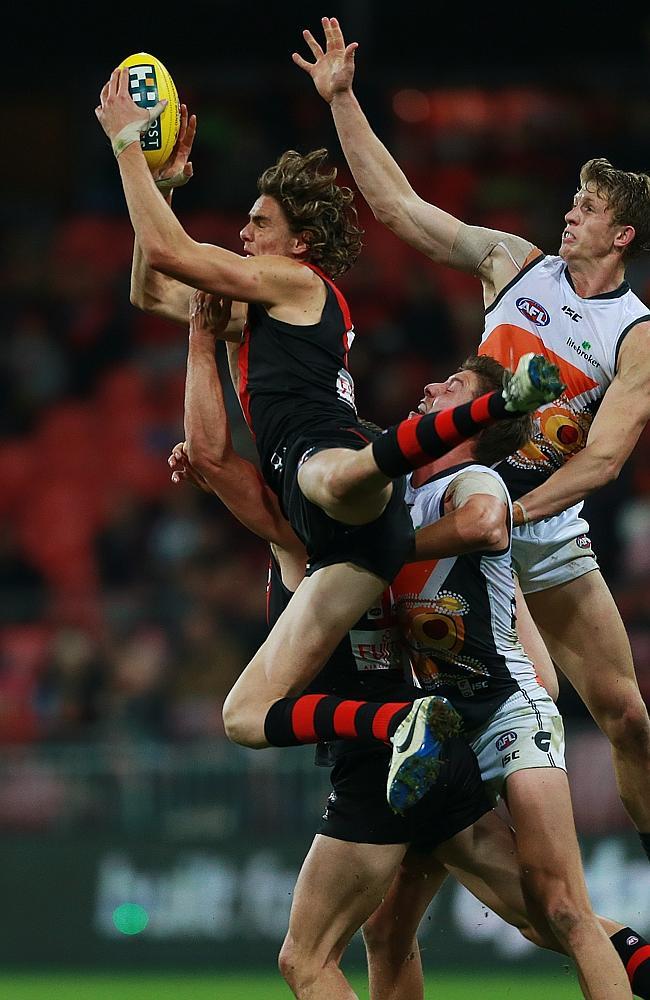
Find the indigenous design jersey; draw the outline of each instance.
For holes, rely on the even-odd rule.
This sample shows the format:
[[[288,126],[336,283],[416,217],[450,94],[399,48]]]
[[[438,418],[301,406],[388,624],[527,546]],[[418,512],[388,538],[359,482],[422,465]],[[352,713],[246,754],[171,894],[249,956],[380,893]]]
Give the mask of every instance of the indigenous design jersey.
[[[403,699],[405,684],[398,625],[392,613],[392,592],[388,587],[375,606],[371,607],[341,642],[328,661],[304,693],[325,693],[347,698],[357,697],[369,700]],[[271,628],[289,603],[292,593],[284,584],[276,560],[270,557],[267,591],[267,622]],[[410,683],[408,689],[411,698],[417,695]]]
[[[516,630],[515,594],[509,545],[503,552],[478,552],[432,561],[405,565],[392,584],[395,606],[412,671],[422,688],[448,698],[463,717],[467,731],[481,727],[508,698],[519,689],[528,690],[533,698],[540,692],[532,665],[519,642]],[[443,515],[446,492],[453,481],[466,471],[479,472],[503,482],[495,471],[479,465],[465,464],[442,472],[417,489],[407,484],[406,499],[416,531],[439,520]],[[510,503],[504,488],[504,502]]]
[[[347,369],[347,357],[354,335],[349,309],[345,299],[333,283],[316,267],[305,264],[318,275],[326,285],[327,293],[320,321],[314,325],[298,326],[275,319],[259,304],[250,304],[238,360],[238,392],[244,416],[255,438],[265,479],[275,488],[273,473],[281,468],[282,449],[290,440],[334,421],[341,425],[357,424],[353,380]]]
[[[479,353],[492,356],[512,370],[522,355],[531,351],[543,354],[558,365],[566,389],[559,399],[540,408],[535,415],[535,432],[531,442],[500,465],[499,469],[514,499],[539,485],[585,445],[591,423],[606,390],[614,376],[621,342],[632,327],[650,318],[648,310],[625,281],[616,291],[583,299],[575,292],[565,262],[558,256],[544,256],[537,250],[538,256],[507,285],[487,310]]]

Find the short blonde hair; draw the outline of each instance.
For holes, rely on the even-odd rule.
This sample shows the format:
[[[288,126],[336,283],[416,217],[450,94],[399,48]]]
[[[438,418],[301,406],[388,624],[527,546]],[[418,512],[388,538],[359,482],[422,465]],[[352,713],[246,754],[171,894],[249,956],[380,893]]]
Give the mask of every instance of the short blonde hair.
[[[615,168],[607,159],[601,157],[588,160],[580,170],[580,185],[587,189],[591,185],[597,195],[605,200],[612,214],[613,222],[617,225],[629,225],[635,229],[635,237],[622,253],[627,257],[633,257],[650,250],[650,176],[644,173],[635,173]]]

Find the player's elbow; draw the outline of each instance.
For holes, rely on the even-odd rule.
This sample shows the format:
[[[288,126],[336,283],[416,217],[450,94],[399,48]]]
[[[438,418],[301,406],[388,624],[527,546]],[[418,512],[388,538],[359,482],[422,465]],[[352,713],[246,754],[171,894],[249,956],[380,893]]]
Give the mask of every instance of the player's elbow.
[[[142,252],[145,265],[150,269],[166,275],[173,275],[177,270],[177,256],[171,248],[163,241],[151,239],[147,242],[142,244]]]
[[[209,447],[206,441],[197,441],[188,435],[186,446],[188,460],[193,468],[209,482],[215,482],[223,472],[226,460],[226,448],[217,442],[211,442]]]
[[[587,495],[616,480],[620,474],[623,464],[620,457],[607,450],[598,452],[594,451],[591,455],[592,460],[590,473],[585,478],[585,486],[583,495]]]
[[[233,743],[253,749],[258,749],[267,746],[264,730],[264,713],[260,713],[250,701],[241,697],[236,686],[234,687],[226,698],[223,706],[222,713],[224,728],[227,738]]]
[[[132,285],[130,291],[130,302],[134,307],[143,312],[154,315],[158,313],[161,304],[158,298],[148,293],[141,288]]]
[[[619,477],[622,467],[621,463],[615,456],[610,456],[606,461],[602,463],[601,475],[602,477],[602,485],[613,482]]]
[[[372,210],[375,219],[394,232],[399,233],[403,228],[407,214],[400,199],[396,198],[374,203]]]
[[[475,533],[475,547],[478,549],[496,549],[503,546],[505,541],[503,528],[499,525],[486,524],[484,525],[477,525]]]
[[[480,506],[474,505],[471,510],[467,508],[467,519],[464,534],[466,539],[474,549],[492,549],[503,547],[507,541],[507,532],[502,504],[497,509],[491,505]]]
[[[129,296],[131,305],[139,309],[144,311],[144,304],[143,297],[142,293],[140,289],[132,285],[130,289],[130,296]]]

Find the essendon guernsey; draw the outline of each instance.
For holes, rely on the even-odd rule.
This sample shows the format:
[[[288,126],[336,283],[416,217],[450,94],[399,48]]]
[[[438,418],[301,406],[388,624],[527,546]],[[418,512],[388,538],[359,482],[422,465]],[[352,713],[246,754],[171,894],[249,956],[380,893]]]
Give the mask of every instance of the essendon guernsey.
[[[298,437],[328,426],[348,426],[356,424],[353,381],[347,369],[347,357],[354,335],[348,306],[342,294],[319,269],[307,264],[326,283],[327,295],[320,321],[315,325],[297,326],[272,318],[260,304],[250,304],[239,357],[239,397],[246,420],[255,438],[264,477],[274,487],[273,469],[277,467],[277,455]]]

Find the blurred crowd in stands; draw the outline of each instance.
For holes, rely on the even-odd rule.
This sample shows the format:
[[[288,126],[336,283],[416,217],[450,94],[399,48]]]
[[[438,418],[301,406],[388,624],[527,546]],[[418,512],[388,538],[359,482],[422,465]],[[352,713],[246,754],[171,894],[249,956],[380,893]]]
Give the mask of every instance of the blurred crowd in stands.
[[[5,205],[4,270],[1,281],[0,420],[0,743],[83,741],[129,735],[136,739],[189,740],[222,736],[220,705],[232,682],[265,635],[266,546],[239,526],[218,501],[188,486],[172,486],[166,460],[172,446],[181,439],[186,331],[137,312],[128,302],[132,239],[113,158],[98,128],[86,124],[77,143],[74,178],[59,169],[57,195],[25,160],[11,204]],[[604,154],[626,169],[650,169],[649,113],[646,99],[620,101],[612,90],[593,103],[580,94],[532,88],[386,91],[377,87],[367,95],[371,118],[422,195],[468,221],[522,234],[554,253],[582,161]],[[483,322],[477,281],[430,264],[385,232],[358,202],[367,240],[362,259],[341,285],[349,299],[358,335],[350,359],[361,415],[386,426],[404,415],[420,399],[423,383],[445,376],[476,348]],[[276,101],[263,119],[252,97],[217,94],[198,79],[186,97],[200,113],[193,182],[176,194],[176,208],[191,236],[239,250],[238,234],[255,194],[255,178],[284,148],[329,146],[334,162],[342,163],[326,111],[301,80],[292,79],[293,93]],[[647,431],[619,480],[589,503],[593,540],[629,630],[643,691],[650,698],[650,438]],[[650,304],[650,262],[640,261],[629,269],[630,284]],[[252,448],[232,397],[229,402],[236,440],[250,457]],[[584,711],[568,690],[563,696],[566,713]]]

